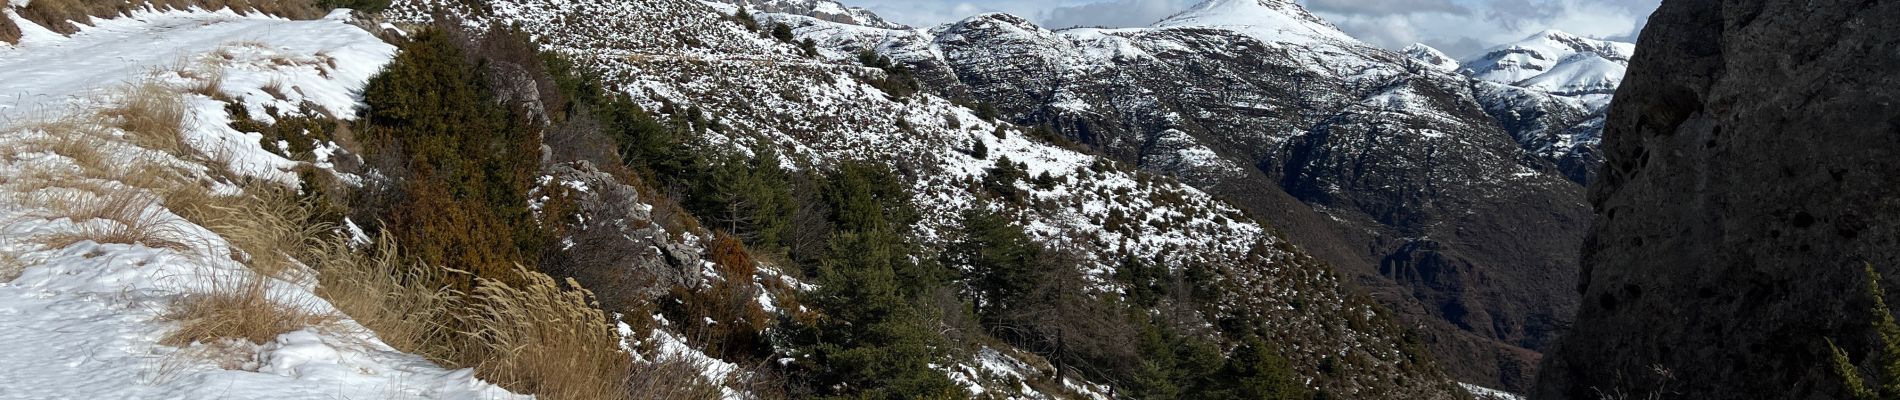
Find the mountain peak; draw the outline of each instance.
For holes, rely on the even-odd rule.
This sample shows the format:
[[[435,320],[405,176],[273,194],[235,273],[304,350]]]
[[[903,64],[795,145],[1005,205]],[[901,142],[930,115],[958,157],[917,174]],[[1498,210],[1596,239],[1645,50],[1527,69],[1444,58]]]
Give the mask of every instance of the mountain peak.
[[[1449,72],[1457,70],[1459,66],[1458,62],[1438,49],[1422,43],[1415,43],[1401,50],[1401,53],[1414,60],[1443,71]]]
[[[1473,58],[1462,62],[1460,72],[1479,79],[1509,84],[1516,84],[1560,69],[1567,64],[1582,63],[1593,67],[1582,69],[1591,71],[1576,76],[1589,76],[1592,82],[1585,85],[1600,88],[1609,82],[1620,80],[1620,70],[1627,64],[1634,51],[1634,44],[1590,38],[1552,29],[1532,34],[1521,40],[1491,48]],[[1570,72],[1578,72],[1580,67],[1573,67]],[[1557,86],[1576,86],[1568,83]],[[1544,79],[1546,85],[1551,79]]]
[[[1268,42],[1297,43],[1311,42],[1319,39],[1342,40],[1352,42],[1357,41],[1325,20],[1309,12],[1299,5],[1289,0],[1209,0],[1159,22],[1154,26],[1163,28],[1198,27],[1227,29],[1245,33]]]

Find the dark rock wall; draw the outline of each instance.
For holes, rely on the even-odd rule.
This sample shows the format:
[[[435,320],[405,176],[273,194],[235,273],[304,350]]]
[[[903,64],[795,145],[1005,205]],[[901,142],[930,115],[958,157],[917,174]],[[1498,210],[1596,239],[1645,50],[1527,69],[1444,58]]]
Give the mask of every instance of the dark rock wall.
[[[1589,195],[1596,212],[1593,232],[1584,247],[1580,287],[1583,301],[1573,327],[1545,360],[1536,399],[1594,399],[1606,394],[1692,399],[1824,399],[1845,397],[1828,367],[1826,339],[1836,340],[1858,360],[1868,360],[1874,347],[1861,266],[1870,263],[1885,274],[1889,293],[1900,291],[1900,217],[1900,35],[1900,1],[1669,0],[1654,14],[1643,34],[1630,71],[1609,114],[1604,147],[1606,166]]]

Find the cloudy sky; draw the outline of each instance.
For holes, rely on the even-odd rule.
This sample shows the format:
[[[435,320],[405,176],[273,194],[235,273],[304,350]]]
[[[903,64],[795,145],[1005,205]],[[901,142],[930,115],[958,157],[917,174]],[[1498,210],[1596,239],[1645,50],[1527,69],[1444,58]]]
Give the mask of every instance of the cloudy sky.
[[[1558,29],[1581,35],[1631,41],[1661,0],[1297,0],[1309,9],[1340,26],[1345,31],[1367,42],[1394,49],[1422,41],[1461,59],[1494,45],[1517,40],[1544,29]],[[868,8],[891,20],[921,26],[950,22],[982,12],[1000,11],[1028,17],[1048,27],[1091,26],[1127,27],[1148,25],[1194,4],[1201,0],[840,0],[848,5]]]

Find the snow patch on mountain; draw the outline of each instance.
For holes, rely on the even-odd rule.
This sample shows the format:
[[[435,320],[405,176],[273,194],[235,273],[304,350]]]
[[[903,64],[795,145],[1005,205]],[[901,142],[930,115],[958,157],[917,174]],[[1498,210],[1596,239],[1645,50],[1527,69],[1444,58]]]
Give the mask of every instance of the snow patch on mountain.
[[[1435,48],[1418,42],[1399,51],[1414,60],[1427,66],[1446,72],[1456,71],[1461,65],[1454,59]]]
[[[1461,62],[1460,73],[1482,80],[1518,85],[1548,74],[1559,73],[1538,82],[1543,87],[1563,87],[1605,81],[1612,87],[1621,80],[1622,73],[1635,49],[1634,44],[1587,38],[1555,30],[1548,30],[1533,35],[1523,40],[1494,47],[1475,57]],[[1572,64],[1584,64],[1559,72],[1558,68]],[[1561,80],[1565,78],[1581,79],[1586,82],[1576,83]],[[1614,79],[1607,79],[1609,70],[1614,69]]]

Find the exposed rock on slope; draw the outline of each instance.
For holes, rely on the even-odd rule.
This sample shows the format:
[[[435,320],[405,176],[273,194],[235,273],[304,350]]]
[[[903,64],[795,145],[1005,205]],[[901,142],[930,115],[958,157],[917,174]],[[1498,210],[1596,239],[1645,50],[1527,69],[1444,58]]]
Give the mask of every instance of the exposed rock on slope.
[[[1539,32],[1521,41],[1495,47],[1463,63],[1458,72],[1476,78],[1472,90],[1488,112],[1527,150],[1558,165],[1565,177],[1582,184],[1590,184],[1603,161],[1598,149],[1604,116],[1613,93],[1622,80],[1630,57],[1634,50],[1633,44],[1585,38],[1559,31]]]
[[[440,6],[474,24],[518,25],[547,47],[601,73],[609,84],[652,110],[677,113],[689,108],[705,112],[704,141],[708,149],[772,148],[799,168],[825,168],[846,159],[888,163],[904,175],[923,218],[909,233],[936,247],[956,230],[960,212],[979,205],[985,169],[1002,157],[1019,162],[1027,175],[1051,175],[1048,185],[1010,184],[1024,193],[1025,206],[994,205],[989,210],[1019,219],[1035,241],[1074,247],[1084,253],[1076,265],[1096,293],[1117,294],[1116,265],[1126,258],[1151,259],[1169,267],[1210,269],[1223,282],[1206,313],[1188,312],[1170,318],[1194,318],[1200,325],[1243,324],[1270,339],[1307,385],[1335,396],[1354,398],[1456,398],[1464,396],[1429,360],[1401,339],[1405,335],[1373,307],[1357,299],[1339,277],[1254,218],[1204,192],[1173,180],[1123,168],[1090,154],[1062,148],[1013,126],[990,122],[944,98],[927,94],[899,95],[866,83],[886,78],[886,71],[803,56],[798,47],[748,30],[729,17],[737,7],[680,0],[565,2],[491,0],[477,3],[491,14],[462,8],[464,1],[398,1],[390,14],[397,19],[424,20]],[[1019,383],[968,388],[990,394],[1036,396]],[[988,368],[972,363],[945,367],[957,371]],[[1182,133],[1183,144],[1197,145],[1198,140]],[[984,156],[966,149],[981,142]],[[877,29],[834,23],[850,29]],[[799,15],[813,24],[827,22]]]
[[[1581,188],[1560,176],[1558,166],[1524,150],[1471,88],[1484,84],[1449,71],[1449,59],[1428,63],[1359,42],[1291,2],[1275,0],[1210,0],[1151,28],[1046,30],[1016,16],[989,13],[927,30],[890,30],[826,23],[796,16],[764,15],[767,20],[799,26],[798,32],[833,50],[832,57],[849,59],[858,49],[873,49],[913,68],[939,94],[991,104],[1005,116],[1027,124],[1044,125],[1113,158],[1173,176],[1234,201],[1274,223],[1296,243],[1352,275],[1390,307],[1404,312],[1461,380],[1516,389],[1529,382],[1530,364],[1557,324],[1550,316],[1568,314],[1576,299],[1566,292],[1584,213]],[[1497,85],[1546,102],[1570,101],[1540,92]],[[1569,127],[1571,121],[1547,121],[1540,113],[1519,123]]]
[[[1900,69],[1899,2],[1797,3],[1750,0],[1681,0],[1665,2],[1651,19],[1625,85],[1618,91],[1605,134],[1606,169],[1589,197],[1598,214],[1583,256],[1582,305],[1573,328],[1548,359],[1536,395],[1549,399],[1591,399],[1602,393],[1660,393],[1666,398],[1717,399],[1827,399],[1848,397],[1829,369],[1827,339],[1835,340],[1865,367],[1878,345],[1871,331],[1862,265],[1870,263],[1889,277],[1883,284],[1892,294],[1900,260],[1900,181],[1900,117]]]

